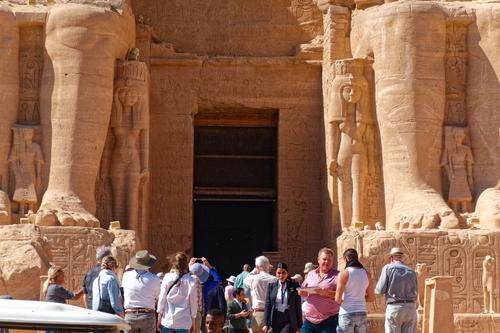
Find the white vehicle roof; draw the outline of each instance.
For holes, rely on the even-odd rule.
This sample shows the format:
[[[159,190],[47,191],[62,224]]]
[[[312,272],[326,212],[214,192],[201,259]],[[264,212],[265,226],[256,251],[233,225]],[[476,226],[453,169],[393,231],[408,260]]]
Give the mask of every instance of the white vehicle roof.
[[[101,312],[89,310],[84,308],[71,305],[49,302],[0,299],[0,327],[21,328],[29,329],[52,328],[64,328],[68,330],[76,330],[89,331],[90,329],[103,331],[122,330],[129,330],[130,326],[119,316]]]

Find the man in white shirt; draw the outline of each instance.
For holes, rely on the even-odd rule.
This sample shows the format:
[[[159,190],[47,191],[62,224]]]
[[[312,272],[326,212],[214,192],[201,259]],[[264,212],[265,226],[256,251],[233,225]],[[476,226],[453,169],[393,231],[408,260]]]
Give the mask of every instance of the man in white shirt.
[[[156,257],[150,254],[145,250],[137,252],[135,256],[131,258],[129,265],[132,269],[124,273],[122,281],[122,285],[124,292],[125,319],[132,328],[127,333],[154,333],[156,330],[156,324],[155,305],[160,293],[161,280],[153,273],[148,271],[156,262]]]
[[[252,307],[253,311],[252,322],[252,329],[253,333],[263,333],[263,327],[265,326],[264,315],[264,310],[269,284],[277,281],[277,278],[269,274],[270,264],[269,259],[264,256],[260,256],[255,259],[255,269],[244,279],[244,285],[250,289],[252,298]]]

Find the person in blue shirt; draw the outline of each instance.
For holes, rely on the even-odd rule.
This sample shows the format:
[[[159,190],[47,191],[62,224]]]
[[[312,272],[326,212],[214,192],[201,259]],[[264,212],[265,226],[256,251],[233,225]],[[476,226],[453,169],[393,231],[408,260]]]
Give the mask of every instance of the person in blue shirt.
[[[383,267],[380,277],[375,289],[375,293],[380,295],[385,294],[387,304],[385,318],[385,333],[417,333],[417,322],[416,301],[418,293],[417,275],[416,272],[403,263],[404,251],[399,248],[393,248],[390,252],[390,263]]]
[[[93,283],[92,308],[94,310],[116,314],[124,318],[124,312],[123,301],[120,290],[120,286],[116,274],[116,270],[118,266],[116,259],[111,256],[107,256],[102,260],[100,273]]]
[[[86,272],[83,282],[83,297],[85,305],[88,309],[92,309],[92,289],[93,283],[99,274],[101,270],[101,263],[103,258],[111,255],[111,248],[107,246],[101,246],[96,249],[96,261],[97,261],[96,265]]]
[[[208,295],[211,291],[222,283],[222,278],[215,268],[211,266],[207,259],[205,257],[201,258],[202,263],[196,263],[197,258],[191,258],[189,265],[191,274],[192,274],[198,277],[202,285],[202,291],[205,313],[208,313],[209,310],[208,305]]]

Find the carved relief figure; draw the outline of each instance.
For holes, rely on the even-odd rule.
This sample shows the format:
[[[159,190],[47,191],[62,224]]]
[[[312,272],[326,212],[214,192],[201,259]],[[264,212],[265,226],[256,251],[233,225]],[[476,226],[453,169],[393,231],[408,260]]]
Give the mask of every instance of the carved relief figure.
[[[129,60],[122,62],[118,65],[121,70],[116,83],[117,87],[114,94],[114,101],[110,127],[114,136],[114,143],[111,154],[110,176],[113,195],[113,218],[125,223],[128,228],[138,230],[139,210],[141,203],[140,193],[143,186],[148,179],[149,174],[148,167],[148,133],[149,123],[147,85],[147,71],[146,64],[138,61],[138,49],[132,49],[129,55]]]
[[[495,271],[494,267],[495,259],[489,255],[486,255],[482,263],[483,267],[482,277],[483,295],[484,313],[494,313],[493,304],[494,304],[493,297],[493,293],[495,286]]]
[[[12,149],[9,157],[9,161],[15,178],[15,189],[13,197],[14,201],[19,203],[19,213],[22,217],[29,210],[35,211],[35,206],[38,202],[37,193],[40,189],[41,185],[41,168],[44,162],[42,153],[39,143],[33,142],[34,132],[34,128],[26,127],[13,127],[14,136],[14,140]]]
[[[332,160],[329,167],[330,175],[338,178],[338,194],[342,228],[345,229],[357,221],[363,220],[363,212],[369,163],[369,153],[367,149],[369,134],[367,130],[369,125],[373,124],[371,114],[368,84],[367,80],[363,77],[364,65],[364,59],[344,59],[335,62],[336,74],[332,87],[334,99],[328,112],[327,119],[330,126],[332,137]]]
[[[430,268],[432,267],[428,267],[426,263],[417,263],[416,266],[416,270],[418,282],[418,296],[417,300],[418,308],[419,310],[423,310],[424,302],[425,280],[430,276]]]
[[[441,165],[445,170],[450,185],[449,187],[448,202],[454,211],[460,213],[470,212],[471,208],[473,185],[473,181],[472,166],[474,162],[471,148],[464,144],[465,136],[465,128],[455,127],[445,127],[445,148],[442,155],[441,161]]]

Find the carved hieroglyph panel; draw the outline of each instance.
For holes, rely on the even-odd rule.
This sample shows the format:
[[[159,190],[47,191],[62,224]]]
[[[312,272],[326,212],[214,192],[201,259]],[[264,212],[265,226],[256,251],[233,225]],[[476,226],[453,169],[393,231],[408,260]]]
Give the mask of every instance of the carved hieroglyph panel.
[[[66,276],[66,288],[73,291],[79,290],[82,285],[84,275],[96,262],[96,248],[103,245],[107,245],[112,243],[115,235],[103,229],[99,229],[79,227],[41,227],[41,232],[48,240],[48,245],[51,255],[51,263],[62,268],[65,272]]]
[[[19,99],[18,122],[24,125],[36,125],[40,123],[39,105],[41,78],[43,66],[43,26],[39,25],[25,26],[20,28],[19,73],[20,71],[19,89]]]
[[[414,269],[417,263],[425,263],[430,269],[429,276],[444,275],[453,276],[453,305],[455,314],[465,312],[478,313],[482,311],[482,262],[485,256],[489,255],[496,258],[500,257],[500,231],[472,230],[448,231],[428,230],[402,232],[376,231],[344,232],[337,240],[338,252],[340,256],[346,248],[355,247],[362,255],[362,262],[372,275],[375,281],[379,278],[382,267],[388,263],[389,251],[394,246],[402,247],[406,253],[405,262]],[[379,313],[384,311],[385,301],[378,297],[376,302],[370,304],[369,311]],[[500,297],[498,287],[493,291],[495,308],[498,309],[500,304]],[[499,265],[496,266],[496,275],[500,274]]]

